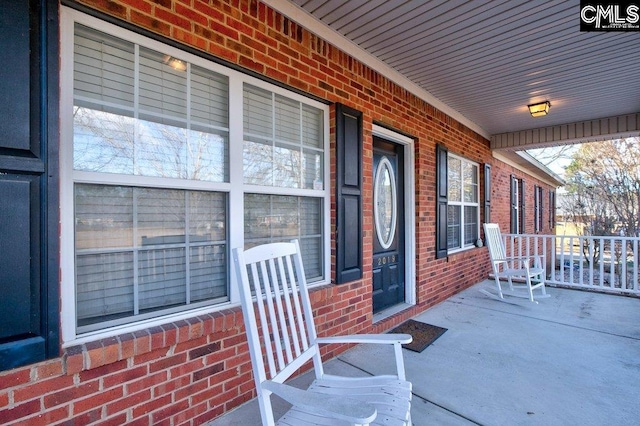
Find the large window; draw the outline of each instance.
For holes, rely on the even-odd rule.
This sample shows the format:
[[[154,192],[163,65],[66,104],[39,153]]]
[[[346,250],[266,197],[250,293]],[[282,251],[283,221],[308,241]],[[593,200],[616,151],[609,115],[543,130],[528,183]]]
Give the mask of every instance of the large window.
[[[447,214],[447,246],[450,251],[473,246],[478,238],[479,234],[479,166],[475,163],[449,153],[447,172],[448,195]]]
[[[62,198],[70,206],[71,220],[63,220],[63,257],[73,274],[63,273],[63,334],[66,342],[82,334],[183,312],[237,301],[229,261],[230,247],[299,238],[309,281],[325,281],[327,274],[327,224],[328,205],[326,144],[328,119],[326,106],[115,27],[76,12],[65,10],[65,16],[72,17],[72,46],[63,45],[63,63],[74,72],[62,92],[73,106],[63,118],[63,161]]]

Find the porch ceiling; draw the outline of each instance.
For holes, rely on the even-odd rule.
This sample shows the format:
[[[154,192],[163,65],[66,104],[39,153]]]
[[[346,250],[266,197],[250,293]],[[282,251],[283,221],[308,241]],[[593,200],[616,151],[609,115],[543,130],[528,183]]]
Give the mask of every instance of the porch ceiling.
[[[640,135],[640,32],[580,32],[579,1],[486,0],[482,1],[444,0],[407,1],[403,0],[265,0],[295,21],[310,18],[323,25],[310,30],[339,33],[340,47],[359,57],[357,50],[374,59],[367,64],[375,66],[377,60],[384,75],[397,71],[396,81],[406,79],[405,87],[418,87],[434,105],[455,116],[486,137],[491,137],[495,148],[504,148],[495,139],[513,140],[513,135],[525,145],[541,141],[543,145],[585,140],[582,129],[587,128],[592,140],[608,135]],[[527,104],[549,100],[552,105],[548,116],[534,118],[528,113]],[[538,129],[526,134],[564,132],[564,136],[541,140],[523,135],[523,130]],[[600,125],[604,117],[616,122],[614,127]]]

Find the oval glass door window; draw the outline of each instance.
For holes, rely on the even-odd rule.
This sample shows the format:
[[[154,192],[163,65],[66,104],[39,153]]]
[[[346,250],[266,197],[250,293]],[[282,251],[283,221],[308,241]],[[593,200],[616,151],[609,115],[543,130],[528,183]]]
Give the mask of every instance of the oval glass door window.
[[[394,240],[396,225],[397,206],[396,197],[397,192],[395,175],[391,163],[387,157],[382,157],[376,169],[376,176],[374,184],[374,214],[377,238],[383,249],[389,248]]]

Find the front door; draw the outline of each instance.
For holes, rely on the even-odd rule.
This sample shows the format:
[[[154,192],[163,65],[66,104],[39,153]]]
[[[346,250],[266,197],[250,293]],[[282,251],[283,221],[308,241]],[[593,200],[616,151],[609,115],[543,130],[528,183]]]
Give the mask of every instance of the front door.
[[[404,199],[404,183],[403,146],[374,136],[373,192],[374,196],[373,221],[374,228],[373,279],[373,309],[375,313],[405,301],[404,211],[403,205]]]

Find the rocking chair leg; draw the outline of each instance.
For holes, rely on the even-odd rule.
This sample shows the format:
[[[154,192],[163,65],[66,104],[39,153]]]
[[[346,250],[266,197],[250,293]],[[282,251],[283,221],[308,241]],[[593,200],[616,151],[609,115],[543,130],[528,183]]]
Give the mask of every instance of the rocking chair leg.
[[[528,284],[529,299],[531,302],[535,302],[534,296],[533,293],[531,278],[528,276],[526,278],[527,286]]]
[[[504,299],[502,291],[500,282],[499,277],[495,276],[494,278],[496,283],[497,291],[498,289],[498,294],[501,299]]]

